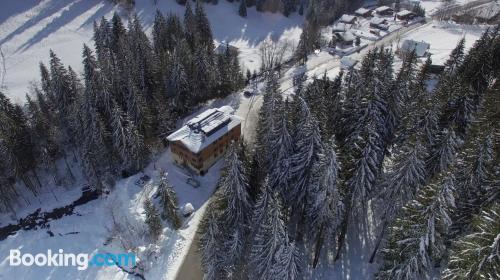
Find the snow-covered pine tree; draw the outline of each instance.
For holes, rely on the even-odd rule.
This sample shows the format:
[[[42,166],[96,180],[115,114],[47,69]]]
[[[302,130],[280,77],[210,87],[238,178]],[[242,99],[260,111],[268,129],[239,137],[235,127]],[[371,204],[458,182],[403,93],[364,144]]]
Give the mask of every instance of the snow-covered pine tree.
[[[191,5],[188,0],[187,2],[183,20],[186,37],[187,42],[191,49],[191,50],[195,50],[197,42],[196,43],[197,33],[197,27],[196,22],[191,6]]]
[[[447,268],[443,271],[443,279],[448,280],[471,279],[496,279],[500,274],[500,207],[497,202],[474,217],[473,222],[473,227],[471,233],[457,239],[452,244]]]
[[[165,61],[168,50],[168,42],[167,23],[165,18],[161,11],[157,10],[155,16],[155,18],[153,22],[152,35],[153,48],[156,55],[160,61]]]
[[[320,130],[317,122],[310,112],[308,105],[303,99],[299,97],[302,106],[303,118],[300,122],[298,132],[295,138],[296,147],[295,152],[291,157],[291,165],[290,169],[292,181],[285,200],[287,206],[292,208],[293,212],[302,217],[305,213],[308,196],[312,195],[311,184],[314,177],[313,172],[313,168],[319,161],[321,156],[324,152],[324,147],[322,142]]]
[[[148,229],[151,239],[155,242],[158,240],[162,232],[162,228],[163,228],[161,221],[160,216],[156,208],[150,198],[148,198],[144,201],[145,217],[146,215],[145,222],[148,227]]]
[[[272,199],[273,191],[270,186],[269,177],[266,177],[263,181],[262,187],[257,199],[253,206],[250,226],[251,230],[251,234],[248,236],[255,236],[258,230],[260,230],[260,226],[263,222],[266,216],[270,199]]]
[[[451,162],[455,159],[457,151],[462,142],[462,140],[455,134],[454,127],[449,129],[445,129],[439,133],[437,143],[431,147],[427,161],[427,172],[429,176],[431,176],[444,170],[448,167]]]
[[[204,280],[216,280],[221,279],[226,275],[225,273],[224,262],[227,256],[225,251],[223,251],[221,235],[222,233],[215,209],[208,209],[200,227],[200,238],[199,242],[201,251],[201,262],[204,274]]]
[[[289,188],[291,177],[290,171],[291,157],[294,153],[294,143],[288,129],[288,123],[285,110],[283,109],[281,121],[276,126],[270,138],[270,146],[271,160],[268,171],[270,175],[270,184],[272,189],[284,196]]]
[[[41,88],[47,99],[51,101],[51,104],[55,104],[55,96],[53,96],[53,93],[51,89],[52,88],[51,86],[50,73],[46,66],[41,61],[39,65],[40,70],[41,80]]]
[[[392,279],[396,280],[411,279],[427,279],[434,273],[434,266],[443,256],[445,252],[445,237],[451,224],[450,213],[455,206],[454,192],[455,188],[455,181],[452,173],[442,172],[430,183],[420,189],[415,198],[403,209],[389,229],[389,235],[388,242],[383,251],[384,262],[376,276],[377,279]]]
[[[321,160],[317,162],[313,169],[312,191],[308,201],[307,212],[311,232],[314,234],[315,249],[314,254],[313,267],[316,267],[319,261],[322,249],[331,247],[335,248],[335,243],[338,229],[342,220],[344,208],[338,188],[338,176],[339,166],[335,149],[335,145],[333,137],[327,146],[325,155],[321,155]]]
[[[381,210],[381,219],[382,223],[376,245],[369,262],[373,261],[379,247],[384,238],[387,228],[392,222],[406,203],[414,198],[419,189],[423,186],[427,179],[425,166],[426,152],[425,146],[421,144],[420,140],[421,134],[411,135],[400,147],[395,147],[393,164],[389,168],[387,172],[382,179],[381,196],[380,206]]]
[[[71,89],[71,78],[64,66],[55,53],[51,49],[50,54],[50,64],[51,86],[52,93],[55,98],[56,103],[53,105],[57,109],[58,125],[63,133],[63,139],[59,139],[62,141],[61,146],[73,141],[73,133],[70,126],[72,119],[72,108],[75,101],[76,97]]]
[[[187,105],[185,103],[186,96],[185,96],[188,85],[187,77],[185,69],[182,63],[181,58],[177,50],[172,55],[171,67],[168,74],[167,81],[167,94],[172,97],[173,104],[172,105],[177,107],[177,110],[181,111],[181,112],[185,110]]]
[[[219,200],[223,201],[224,206],[221,214],[221,218],[225,227],[232,229],[237,228],[241,233],[245,232],[249,217],[251,207],[248,190],[248,182],[246,168],[243,161],[240,157],[237,143],[233,143],[227,152],[226,161],[226,168],[220,180],[219,189],[220,187],[220,195]]]
[[[129,23],[127,38],[130,51],[130,57],[127,62],[129,71],[127,80],[133,81],[137,90],[136,95],[136,107],[140,106],[140,117],[135,116],[137,114],[128,113],[135,118],[132,119],[140,129],[141,133],[148,138],[152,133],[152,129],[151,125],[157,123],[155,117],[158,113],[157,104],[155,93],[157,86],[156,80],[158,69],[157,61],[154,56],[152,47],[150,42],[144,31],[136,13]],[[131,86],[129,85],[129,96]],[[130,75],[130,70],[134,74]]]
[[[456,169],[457,185],[457,210],[452,217],[453,225],[451,234],[454,236],[470,232],[471,225],[471,220],[473,216],[479,214],[481,210],[497,200],[499,196],[498,187],[499,177],[496,168],[498,160],[498,137],[494,137],[500,130],[499,124],[495,116],[500,105],[500,99],[494,92],[490,92],[485,95],[485,99],[482,103],[473,123],[464,142],[463,147],[457,157],[458,164]]]
[[[462,64],[465,55],[464,51],[465,47],[465,38],[462,38],[457,44],[453,50],[451,51],[450,56],[446,61],[444,64],[445,68],[443,77],[450,76],[454,75],[457,71],[457,70]]]
[[[213,38],[211,28],[202,3],[200,0],[197,0],[195,10],[194,18],[195,16],[196,27],[199,43],[203,46],[209,51],[212,52],[214,48]]]
[[[270,156],[270,150],[271,148],[270,143],[271,135],[275,128],[277,120],[280,115],[279,113],[282,109],[282,98],[278,91],[278,82],[277,74],[271,71],[266,77],[266,86],[263,98],[263,103],[259,111],[259,117],[257,126],[256,147],[260,156],[260,167],[265,173],[269,172],[269,165],[271,161]]]
[[[303,255],[302,255],[299,247],[293,242],[287,241],[282,247],[278,253],[276,258],[276,262],[275,275],[273,279],[288,280],[294,280],[303,279],[302,271],[303,269]]]
[[[216,70],[211,59],[205,48],[199,48],[195,50],[194,61],[193,61],[195,66],[193,69],[194,71],[193,76],[194,78],[193,83],[194,83],[193,87],[195,91],[196,98],[202,101],[207,100],[214,97],[213,90],[215,86],[215,72]]]
[[[161,176],[159,186],[158,186],[160,202],[162,206],[161,217],[164,219],[168,219],[175,229],[179,229],[181,225],[181,221],[177,213],[178,203],[177,197],[175,192],[173,188],[169,183],[167,179],[165,174]]]
[[[278,279],[278,266],[277,256],[279,256],[280,252],[287,243],[287,234],[284,222],[281,208],[282,208],[281,204],[277,195],[269,194],[268,202],[263,221],[258,225],[258,229],[251,244],[251,252],[249,258],[250,277],[253,279]]]
[[[314,17],[312,17],[312,20],[307,20],[304,24],[302,31],[297,48],[295,54],[297,58],[301,63],[305,63],[307,60],[307,56],[320,46],[320,38],[319,25]]]
[[[232,274],[237,273],[236,269],[243,255],[243,245],[246,241],[248,230],[251,208],[247,175],[246,168],[237,144],[233,143],[227,152],[226,161],[226,168],[219,182],[219,191],[217,200],[221,204],[220,219],[220,224],[219,228],[223,231],[224,236],[222,240],[226,256],[224,264],[228,273]]]
[[[83,163],[84,171],[93,186],[98,189],[103,189],[102,177],[108,167],[112,164],[106,140],[107,131],[97,107],[99,105],[103,106],[102,99],[106,100],[110,103],[109,96],[105,97],[106,91],[103,92],[103,87],[102,83],[104,78],[97,67],[97,62],[90,49],[85,44],[83,53],[85,90],[81,104],[81,108],[79,111],[79,124],[80,130],[78,135],[82,142],[80,149]]]

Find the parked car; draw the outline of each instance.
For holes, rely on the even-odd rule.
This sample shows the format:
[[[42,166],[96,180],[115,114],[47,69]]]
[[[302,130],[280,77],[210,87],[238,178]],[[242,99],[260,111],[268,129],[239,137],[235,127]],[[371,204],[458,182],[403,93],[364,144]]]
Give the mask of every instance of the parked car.
[[[145,175],[143,176],[135,182],[135,186],[136,185],[140,187],[143,187],[146,183],[150,181],[152,179],[147,175]]]

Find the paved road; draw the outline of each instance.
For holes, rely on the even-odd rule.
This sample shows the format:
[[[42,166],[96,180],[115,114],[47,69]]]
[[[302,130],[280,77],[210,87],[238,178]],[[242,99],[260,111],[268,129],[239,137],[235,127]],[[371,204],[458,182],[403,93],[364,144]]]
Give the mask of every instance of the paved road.
[[[196,234],[186,255],[182,264],[177,273],[176,280],[203,280],[203,273],[201,267],[201,260],[199,252],[198,243],[199,236]],[[262,95],[258,95],[255,95],[248,99],[242,101],[237,112],[238,116],[245,116],[245,122],[246,140],[251,140],[253,134],[247,134],[255,128],[258,112],[262,103]],[[406,27],[387,36],[378,41],[374,42],[362,50],[356,56],[361,58],[363,56],[370,50],[376,47],[382,46],[399,39],[402,35],[414,30],[430,24],[430,22],[425,24],[419,23]],[[327,63],[333,64],[326,70],[328,71],[340,66],[339,59],[336,57],[332,57],[331,59],[316,65],[312,68],[307,70],[306,74]],[[287,77],[280,80],[280,84],[293,78],[294,77]],[[281,92],[287,91],[286,89]]]
[[[198,233],[196,233],[189,249],[182,264],[177,273],[176,280],[202,280],[204,275],[201,266],[201,257],[199,253],[198,243],[199,237]]]

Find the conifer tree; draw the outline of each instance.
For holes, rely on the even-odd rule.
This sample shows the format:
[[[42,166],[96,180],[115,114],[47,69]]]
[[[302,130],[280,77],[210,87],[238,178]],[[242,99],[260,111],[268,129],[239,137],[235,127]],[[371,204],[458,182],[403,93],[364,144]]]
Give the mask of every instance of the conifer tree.
[[[209,22],[204,9],[201,1],[197,0],[196,4],[195,13],[195,17],[196,27],[198,34],[199,43],[207,48],[211,53],[214,48],[212,33]]]
[[[499,204],[495,204],[474,217],[473,228],[471,233],[459,238],[453,242],[448,263],[448,267],[444,271],[443,279],[449,280],[468,279],[495,279],[500,273],[500,209]]]
[[[160,216],[156,208],[153,204],[151,200],[152,199],[147,198],[144,202],[145,215],[146,215],[145,223],[146,223],[148,227],[149,233],[153,241],[157,241],[159,238],[162,232],[162,226]]]
[[[223,251],[221,235],[222,233],[221,229],[219,228],[220,224],[217,219],[215,211],[209,209],[202,223],[201,228],[200,244],[201,252],[201,262],[204,273],[204,279],[209,280],[215,280],[220,279],[225,276],[224,260],[227,257],[226,252]]]
[[[344,215],[344,208],[338,187],[338,177],[339,165],[337,161],[337,156],[335,150],[334,140],[332,139],[326,150],[326,154],[322,155],[321,159],[314,167],[313,171],[312,190],[309,198],[307,212],[310,227],[315,235],[315,250],[314,254],[313,267],[317,266],[321,254],[322,248],[335,247],[335,242],[338,229]]]
[[[238,12],[241,17],[246,17],[247,15],[247,5],[245,0],[241,0],[240,3],[239,10]]]
[[[406,206],[401,214],[390,228],[390,233],[388,243],[383,251],[384,263],[377,275],[377,279],[420,279],[429,278],[435,262],[442,258],[445,251],[445,237],[451,224],[449,214],[455,205],[454,193],[455,187],[455,183],[453,175],[443,172],[432,182],[420,190],[415,199]]]
[[[261,224],[260,224],[252,242],[250,257],[250,274],[252,278],[259,279],[277,279],[277,272],[279,265],[277,261],[277,257],[280,253],[288,239],[279,200],[276,195],[271,195],[268,199],[268,206],[266,210],[264,218]]]
[[[169,184],[165,175],[160,178],[160,183],[158,187],[159,189],[160,202],[162,206],[161,217],[164,219],[168,219],[174,227],[175,229],[179,229],[181,225],[181,221],[178,215],[176,210],[178,207],[178,201],[173,187]]]

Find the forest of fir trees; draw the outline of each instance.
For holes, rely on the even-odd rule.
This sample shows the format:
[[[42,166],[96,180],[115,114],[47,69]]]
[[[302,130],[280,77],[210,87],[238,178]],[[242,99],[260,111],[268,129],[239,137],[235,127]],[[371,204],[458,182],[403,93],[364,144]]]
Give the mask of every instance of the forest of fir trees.
[[[199,0],[202,2],[207,4],[216,5],[221,1],[225,1],[238,4],[238,14],[242,17],[247,17],[247,8],[255,7],[256,11],[263,12],[280,13],[287,17],[294,13],[296,13],[302,16],[306,10],[310,10],[312,8],[316,11],[318,20],[324,24],[330,23],[334,20],[339,18],[344,13],[354,11],[362,5],[363,1],[359,0]],[[115,5],[119,4],[129,11],[133,10],[135,4],[135,0],[108,0]],[[164,5],[169,4],[171,0],[152,0],[155,5]],[[180,5],[184,6],[190,2],[194,2],[197,0],[174,0]],[[393,1],[385,1],[389,3]]]
[[[309,279],[315,267],[333,265],[346,254],[346,236],[371,234],[366,226],[373,221],[377,224],[370,262],[378,262],[378,271],[372,276],[376,279],[497,279],[500,275],[500,139],[500,36],[498,27],[484,33],[468,52],[464,40],[460,41],[446,62],[444,72],[435,78],[440,79],[434,89],[428,90],[430,58],[418,62],[414,54],[406,55],[397,71],[394,66],[394,53],[391,49],[380,48],[369,51],[362,61],[360,68],[340,73],[333,81],[324,76],[305,85],[306,76],[299,80],[294,96],[284,100],[279,90],[277,73],[268,74],[259,120],[255,148],[236,143],[227,154],[226,164],[216,192],[210,203],[202,223],[199,242],[205,280],[218,279]]]
[[[52,50],[48,65],[40,63],[40,81],[33,83],[24,104],[14,104],[4,93],[0,92],[0,192],[0,212],[14,212],[20,199],[29,204],[27,190],[36,197],[43,186],[40,171],[51,174],[55,185],[70,185],[76,181],[75,166],[81,167],[90,186],[100,191],[113,187],[115,178],[131,175],[142,169],[148,161],[151,152],[161,148],[162,139],[175,128],[176,121],[187,114],[207,100],[223,97],[242,87],[245,82],[235,53],[216,54],[210,25],[202,4],[198,1],[193,9],[188,1],[183,19],[172,14],[165,16],[158,11],[155,17],[151,36],[147,36],[137,15],[131,15],[127,27],[117,13],[110,19],[103,18],[94,24],[94,47],[83,45],[83,75],[78,75],[70,66],[66,67]]]

